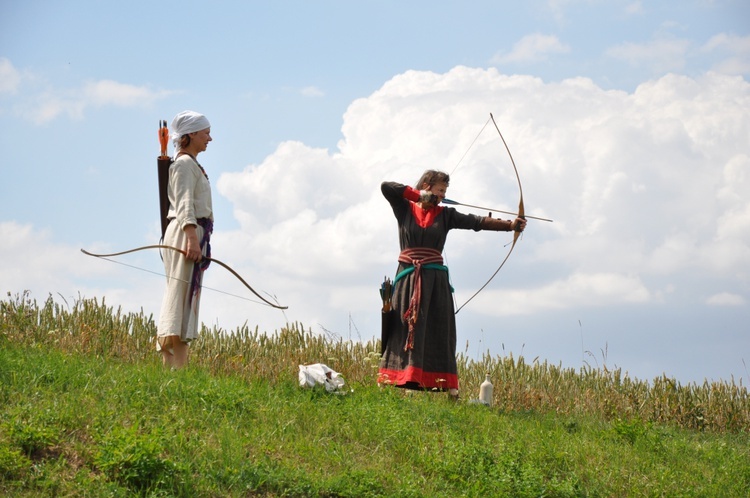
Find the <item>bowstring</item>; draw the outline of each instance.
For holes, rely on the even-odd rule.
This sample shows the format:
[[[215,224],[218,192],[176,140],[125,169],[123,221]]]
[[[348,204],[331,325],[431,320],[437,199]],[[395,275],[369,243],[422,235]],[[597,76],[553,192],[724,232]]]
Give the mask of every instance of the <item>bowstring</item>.
[[[111,259],[107,257],[98,256],[99,258],[113,263],[148,273],[165,278],[179,281],[185,283],[190,284],[191,282],[180,278],[166,275],[162,273]],[[242,296],[218,289],[206,286],[201,284],[201,288],[236,298],[251,302],[257,304],[272,307],[267,303]],[[275,301],[275,296],[273,296],[264,291],[262,291],[272,299]]]
[[[492,118],[488,118],[484,125],[482,127],[479,132],[464,153],[449,174],[452,175],[472,148],[473,146],[489,123]]]
[[[472,148],[489,123],[494,120],[491,112],[489,117],[464,153],[449,174],[452,175],[456,170]],[[484,285],[455,311],[456,315],[470,301],[480,292],[485,288],[494,277],[510,256],[509,252],[496,271]],[[495,124],[501,139],[511,159],[518,182],[521,198],[523,198],[522,190],[516,167],[509,149],[505,140],[496,123]],[[514,240],[503,245],[504,248],[512,244],[514,247],[516,239],[514,234]],[[453,293],[454,309],[457,307],[457,296]],[[444,256],[447,265],[447,255],[444,248]],[[522,232],[519,238],[523,238],[523,234]]]
[[[456,164],[449,174],[449,176],[453,174],[473,147],[474,145],[490,122],[491,115],[484,124],[468,147]],[[452,294],[454,305],[454,310],[458,304],[455,292]],[[444,247],[443,252],[446,266],[448,262],[447,252]],[[453,286],[451,280],[449,273],[449,285]]]

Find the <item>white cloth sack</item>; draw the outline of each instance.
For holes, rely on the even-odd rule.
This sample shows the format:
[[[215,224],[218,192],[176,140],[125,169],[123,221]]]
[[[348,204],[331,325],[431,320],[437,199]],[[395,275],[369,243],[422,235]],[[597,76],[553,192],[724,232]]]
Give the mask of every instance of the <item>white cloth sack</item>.
[[[345,383],[341,374],[331,369],[326,365],[318,363],[310,365],[299,365],[299,383],[301,387],[314,387],[317,385],[323,385],[328,392],[335,391],[343,387]]]

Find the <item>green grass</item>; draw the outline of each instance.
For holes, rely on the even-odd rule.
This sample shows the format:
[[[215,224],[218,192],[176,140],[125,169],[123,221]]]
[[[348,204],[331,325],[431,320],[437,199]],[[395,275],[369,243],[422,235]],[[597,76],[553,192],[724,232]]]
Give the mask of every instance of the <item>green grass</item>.
[[[682,386],[667,377],[644,383],[604,369],[567,370],[541,363],[526,364],[521,358],[487,356],[478,362],[459,357],[463,393],[475,393],[486,369],[495,379],[495,406],[490,408],[463,401],[452,403],[445,394],[417,393],[412,395],[375,385],[376,343],[351,343],[313,335],[294,325],[269,335],[242,328],[232,333],[206,330],[191,352],[191,367],[178,371],[163,370],[153,348],[154,320],[142,314],[124,314],[92,299],[79,301],[71,309],[49,300],[40,306],[22,296],[0,302],[0,494],[10,496],[459,497],[750,496],[750,405],[745,387],[731,383]],[[341,396],[319,389],[301,389],[297,384],[297,364],[323,362],[346,375],[348,392]]]

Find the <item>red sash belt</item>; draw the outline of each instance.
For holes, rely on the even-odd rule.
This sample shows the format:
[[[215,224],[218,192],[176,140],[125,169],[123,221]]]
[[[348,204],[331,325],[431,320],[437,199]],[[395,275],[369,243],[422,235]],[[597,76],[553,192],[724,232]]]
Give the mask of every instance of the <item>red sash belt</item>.
[[[399,256],[398,261],[401,263],[413,265],[415,274],[412,293],[410,300],[409,306],[403,316],[408,325],[408,334],[406,343],[404,347],[404,351],[413,349],[414,341],[414,330],[418,317],[420,307],[422,286],[421,277],[422,266],[428,264],[443,264],[443,258],[441,252],[435,249],[427,248],[409,248],[402,251]]]

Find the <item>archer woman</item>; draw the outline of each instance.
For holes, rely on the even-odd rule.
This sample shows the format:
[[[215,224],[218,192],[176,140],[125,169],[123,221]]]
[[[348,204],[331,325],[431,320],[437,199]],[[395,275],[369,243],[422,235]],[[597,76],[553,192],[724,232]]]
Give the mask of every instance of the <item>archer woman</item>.
[[[188,365],[188,343],[198,337],[200,293],[203,273],[209,262],[202,257],[210,257],[210,236],[213,230],[213,217],[211,191],[207,174],[197,160],[198,154],[206,150],[208,144],[212,139],[210,133],[210,124],[206,117],[193,111],[185,111],[178,114],[172,122],[172,139],[175,150],[174,160],[169,170],[168,196],[170,205],[168,216],[170,220],[164,236],[164,244],[185,252],[165,251],[163,256],[167,281],[161,309],[157,334],[157,350],[161,352],[164,365],[175,369]]]
[[[382,182],[381,191],[390,204],[398,223],[399,241],[401,250],[391,305],[392,309],[386,326],[385,343],[378,375],[378,382],[408,389],[447,391],[453,399],[458,399],[459,387],[456,358],[456,328],[454,308],[447,268],[443,263],[442,252],[450,229],[506,231],[523,231],[527,222],[520,218],[510,221],[461,213],[452,208],[439,205],[445,197],[449,182],[449,175],[435,170],[424,171],[415,188],[392,182]]]

